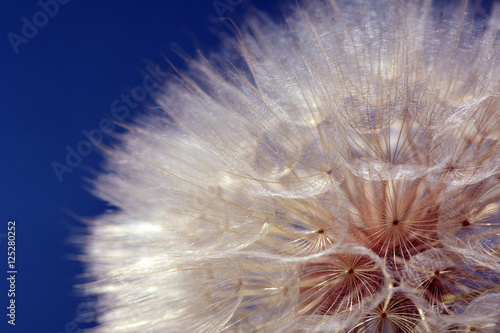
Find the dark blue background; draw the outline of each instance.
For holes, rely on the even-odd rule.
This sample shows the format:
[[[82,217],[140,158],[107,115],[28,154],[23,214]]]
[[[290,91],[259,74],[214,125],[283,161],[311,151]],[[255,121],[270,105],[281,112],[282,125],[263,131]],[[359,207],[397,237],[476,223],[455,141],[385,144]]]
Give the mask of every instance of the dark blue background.
[[[73,215],[84,217],[102,213],[106,206],[86,191],[84,178],[92,176],[88,169],[99,169],[102,159],[96,151],[83,158],[81,164],[71,173],[64,173],[60,182],[51,165],[56,160],[64,165],[68,146],[75,149],[80,141],[85,139],[82,131],[98,128],[100,121],[109,115],[111,103],[132,88],[142,84],[143,71],[149,61],[160,65],[162,69],[169,69],[163,54],[175,64],[182,67],[182,62],[172,50],[176,44],[193,56],[197,47],[207,50],[217,48],[218,40],[211,31],[228,31],[217,18],[218,14],[213,5],[213,0],[185,1],[94,1],[72,0],[60,6],[57,14],[50,18],[26,44],[20,44],[17,55],[7,37],[10,32],[22,36],[23,16],[33,23],[33,15],[42,10],[37,1],[1,0],[0,5],[0,157],[0,332],[78,332],[89,325],[72,322],[79,311],[85,311],[86,299],[77,296],[73,287],[83,270],[82,264],[72,259],[79,251],[68,242],[72,235],[82,231],[83,226]],[[8,219],[17,220],[17,235],[16,327],[7,326],[6,234]],[[236,20],[243,15],[249,4],[277,13],[276,1],[253,1],[245,0],[226,15]],[[142,112],[143,107],[137,107],[134,112]]]
[[[0,6],[0,182],[0,332],[79,332],[90,325],[73,321],[79,310],[84,312],[87,299],[76,296],[73,286],[80,281],[78,277],[83,271],[82,265],[73,259],[79,251],[67,242],[73,234],[84,232],[83,225],[72,216],[93,216],[103,212],[106,205],[86,192],[84,177],[90,177],[89,169],[98,169],[102,160],[96,151],[83,158],[82,163],[71,173],[64,173],[60,182],[51,165],[54,161],[65,163],[67,145],[75,150],[80,141],[85,140],[82,130],[98,129],[100,121],[109,115],[111,103],[132,88],[142,84],[142,73],[148,62],[159,64],[164,70],[169,67],[163,55],[182,68],[182,62],[172,51],[173,45],[178,45],[193,56],[197,47],[207,51],[218,47],[217,39],[211,31],[228,31],[218,19],[212,0],[179,1],[96,1],[72,0],[59,7],[59,12],[25,44],[20,44],[17,55],[7,37],[10,31],[21,36],[24,16],[32,23],[33,15],[42,10],[36,1],[0,0]],[[7,325],[6,242],[7,223],[10,218],[17,221],[17,248],[16,325],[14,329]],[[248,6],[257,6],[279,18],[278,1],[244,0],[231,11],[224,14],[238,21]],[[219,0],[235,3],[239,0]],[[139,106],[134,112],[142,112]]]

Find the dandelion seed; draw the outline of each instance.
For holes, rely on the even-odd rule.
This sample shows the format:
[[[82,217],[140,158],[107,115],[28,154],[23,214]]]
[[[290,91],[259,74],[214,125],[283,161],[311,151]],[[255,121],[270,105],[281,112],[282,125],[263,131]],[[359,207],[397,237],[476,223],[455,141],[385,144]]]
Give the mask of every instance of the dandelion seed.
[[[159,112],[143,116],[124,134],[122,145],[108,152],[107,172],[96,179],[95,193],[120,210],[96,218],[91,224],[84,257],[91,282],[84,286],[85,293],[99,296],[101,305],[96,332],[494,332],[500,331],[500,74],[499,5],[495,5],[487,21],[476,18],[475,7],[465,2],[450,3],[445,9],[430,1],[327,1],[309,1],[295,6],[282,25],[261,14],[248,20],[234,37],[224,39],[225,49],[220,53],[188,61],[189,73],[178,73],[157,97]]]
[[[365,319],[352,330],[352,332],[418,332],[416,326],[421,320],[418,308],[411,300],[400,293],[391,294],[391,292],[384,301],[379,304],[372,310],[370,312]]]

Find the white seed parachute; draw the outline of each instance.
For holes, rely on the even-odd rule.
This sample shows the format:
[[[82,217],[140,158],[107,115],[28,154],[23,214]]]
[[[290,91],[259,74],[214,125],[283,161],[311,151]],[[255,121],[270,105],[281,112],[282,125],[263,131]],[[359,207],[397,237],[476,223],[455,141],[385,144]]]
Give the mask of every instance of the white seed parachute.
[[[221,53],[187,61],[190,71],[177,73],[156,99],[160,110],[139,118],[123,137],[122,145],[107,152],[107,171],[97,178],[94,192],[119,210],[103,215],[90,222],[90,234],[85,239],[84,259],[91,282],[84,286],[85,293],[99,296],[98,332],[469,332],[500,332],[500,114],[499,13],[495,6],[487,19],[481,19],[472,5],[460,1],[444,7],[430,1],[324,1],[299,3],[280,25],[262,14],[249,19],[234,37],[226,38]]]

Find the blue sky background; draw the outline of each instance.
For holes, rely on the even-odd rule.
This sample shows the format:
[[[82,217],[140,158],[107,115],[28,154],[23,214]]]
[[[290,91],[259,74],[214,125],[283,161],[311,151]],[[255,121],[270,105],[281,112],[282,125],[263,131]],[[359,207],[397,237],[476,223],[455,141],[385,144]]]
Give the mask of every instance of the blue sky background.
[[[148,63],[159,64],[163,70],[168,68],[164,55],[175,64],[182,67],[182,62],[171,50],[176,44],[193,56],[197,47],[207,50],[217,47],[217,39],[212,32],[226,30],[217,19],[218,13],[213,5],[213,0],[141,1],[109,0],[74,0],[59,5],[58,12],[44,24],[42,10],[37,1],[0,0],[0,151],[0,332],[30,332],[53,333],[80,332],[91,325],[73,321],[79,311],[90,311],[92,299],[76,297],[73,286],[84,269],[79,262],[71,259],[79,252],[67,242],[71,235],[82,231],[83,226],[72,216],[92,216],[102,213],[106,205],[85,191],[85,177],[92,176],[88,169],[98,169],[102,159],[95,151],[86,156],[71,173],[63,173],[60,180],[52,168],[53,161],[65,164],[67,148],[76,149],[79,143],[86,138],[82,132],[98,128],[101,121],[109,116],[111,103],[134,87],[142,85],[142,75]],[[7,326],[8,287],[6,280],[7,224],[8,220],[16,220],[17,279],[16,284],[16,327]],[[244,0],[232,10],[223,14],[235,19],[242,16],[247,6],[252,5],[277,15],[280,1]],[[37,31],[15,50],[8,37],[10,32],[22,36],[23,16],[32,23],[35,16],[41,23]],[[223,3],[238,3],[238,0],[219,0]],[[130,117],[144,109],[138,106]],[[42,0],[43,3],[51,3],[56,0]]]
[[[42,10],[37,1],[1,0],[0,5],[0,148],[0,332],[29,332],[54,333],[79,332],[90,325],[73,321],[78,311],[89,311],[88,299],[76,297],[73,287],[83,268],[80,263],[71,259],[79,252],[67,242],[71,235],[80,231],[83,227],[72,215],[91,216],[101,213],[107,206],[86,191],[84,178],[90,176],[89,168],[98,169],[102,159],[95,151],[84,157],[79,165],[71,173],[65,172],[59,180],[51,164],[56,161],[64,165],[67,153],[66,146],[76,150],[80,141],[87,140],[82,132],[98,128],[102,119],[109,117],[111,103],[133,87],[142,85],[143,72],[148,63],[159,64],[162,69],[169,69],[164,54],[176,65],[182,66],[182,62],[172,51],[173,45],[178,45],[192,55],[198,47],[208,50],[216,48],[218,40],[212,32],[226,29],[217,19],[218,14],[213,5],[213,0],[184,1],[120,1],[74,0],[59,5],[58,12],[44,24],[44,14],[36,14]],[[8,288],[7,279],[7,224],[8,220],[16,220],[16,254],[18,271],[16,283],[16,327],[7,325]],[[37,32],[18,46],[17,54],[8,37],[9,32],[23,37],[23,17],[33,24],[34,15],[40,26]],[[236,19],[243,14],[248,4],[276,12],[278,1],[254,1],[244,0],[231,11],[223,14]],[[145,109],[139,105],[132,113],[138,113]],[[44,4],[53,0],[42,0]]]

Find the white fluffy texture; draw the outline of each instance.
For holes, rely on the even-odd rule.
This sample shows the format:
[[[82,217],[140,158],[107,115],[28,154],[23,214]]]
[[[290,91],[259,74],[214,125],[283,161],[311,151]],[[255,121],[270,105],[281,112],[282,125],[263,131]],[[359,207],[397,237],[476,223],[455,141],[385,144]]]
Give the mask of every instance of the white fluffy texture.
[[[92,282],[85,286],[86,293],[100,295],[99,332],[470,332],[499,332],[500,284],[500,148],[499,43],[497,39],[499,16],[495,10],[488,23],[473,19],[473,8],[461,4],[444,9],[427,1],[377,2],[354,1],[343,4],[333,1],[306,2],[279,25],[263,17],[249,20],[238,37],[225,39],[225,55],[190,61],[190,74],[179,73],[157,100],[163,112],[144,117],[124,137],[122,147],[108,153],[108,172],[98,179],[95,192],[120,210],[100,217],[92,223],[85,256]]]

